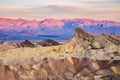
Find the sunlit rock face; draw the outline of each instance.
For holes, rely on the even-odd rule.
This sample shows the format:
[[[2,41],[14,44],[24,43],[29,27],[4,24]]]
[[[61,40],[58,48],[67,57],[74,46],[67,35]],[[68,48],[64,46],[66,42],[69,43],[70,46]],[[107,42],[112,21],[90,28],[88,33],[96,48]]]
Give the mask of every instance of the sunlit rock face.
[[[52,28],[56,27],[61,28],[64,26],[64,22],[60,20],[54,19],[45,19],[45,20],[41,22],[40,26],[45,27]]]

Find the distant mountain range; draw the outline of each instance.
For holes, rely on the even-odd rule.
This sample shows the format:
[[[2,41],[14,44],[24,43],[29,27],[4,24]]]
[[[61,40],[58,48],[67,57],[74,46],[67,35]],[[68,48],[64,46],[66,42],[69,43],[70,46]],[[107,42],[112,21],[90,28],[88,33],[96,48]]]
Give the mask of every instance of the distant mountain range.
[[[120,37],[120,22],[110,21],[103,21],[87,19],[80,18],[78,19],[65,19],[61,20],[53,19],[46,19],[41,21],[33,20],[18,19],[12,19],[4,18],[0,18],[0,41],[5,40],[23,40],[27,39],[32,40],[39,40],[48,39],[63,40],[67,40],[71,38],[72,37],[75,30],[78,27],[91,34],[98,35],[102,34],[106,34],[119,35]]]

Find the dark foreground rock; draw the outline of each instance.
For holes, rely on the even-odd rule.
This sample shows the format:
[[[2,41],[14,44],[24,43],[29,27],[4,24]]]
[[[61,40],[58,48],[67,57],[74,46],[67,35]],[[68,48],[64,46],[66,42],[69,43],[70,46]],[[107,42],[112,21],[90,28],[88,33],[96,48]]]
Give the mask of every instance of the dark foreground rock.
[[[16,46],[19,47],[35,47],[35,45],[31,42],[28,40],[23,41],[25,42],[16,43]]]
[[[37,45],[46,46],[56,46],[61,44],[56,41],[49,39],[45,39],[47,40],[44,40],[40,42],[37,43]]]

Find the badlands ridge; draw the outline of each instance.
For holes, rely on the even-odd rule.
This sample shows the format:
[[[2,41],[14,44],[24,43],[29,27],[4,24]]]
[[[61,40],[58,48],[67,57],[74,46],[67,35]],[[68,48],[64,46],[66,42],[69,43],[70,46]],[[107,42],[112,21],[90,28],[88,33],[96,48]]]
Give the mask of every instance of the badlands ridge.
[[[35,44],[34,44],[27,40],[23,42],[14,43],[4,42],[0,42],[0,80],[119,80],[120,78],[120,38],[119,36],[111,35],[107,35],[105,34],[97,36],[89,34],[85,32],[79,28],[76,28],[74,35],[70,40],[64,43],[59,43],[53,40],[47,39],[49,40],[42,41]]]

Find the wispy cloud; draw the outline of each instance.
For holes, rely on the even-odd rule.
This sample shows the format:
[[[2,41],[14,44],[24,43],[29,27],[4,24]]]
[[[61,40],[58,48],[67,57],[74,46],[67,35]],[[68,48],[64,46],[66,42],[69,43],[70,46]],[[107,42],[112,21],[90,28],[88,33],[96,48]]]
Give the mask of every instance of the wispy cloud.
[[[115,20],[119,20],[120,22],[120,1],[118,0],[58,0],[25,0],[1,0],[0,3],[0,17],[4,17],[17,18],[22,17],[20,18],[35,19],[39,19],[37,20],[48,18],[78,18],[82,17],[87,18],[100,19]]]

